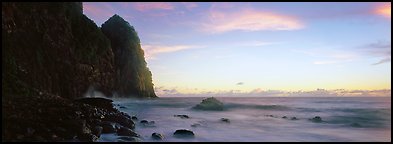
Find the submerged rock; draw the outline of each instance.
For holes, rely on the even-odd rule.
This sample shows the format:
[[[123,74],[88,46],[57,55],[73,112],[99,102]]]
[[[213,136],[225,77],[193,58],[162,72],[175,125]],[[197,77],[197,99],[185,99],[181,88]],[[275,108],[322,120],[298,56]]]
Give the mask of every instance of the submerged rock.
[[[190,117],[187,115],[174,115],[174,117],[179,117],[183,119],[188,119]]]
[[[164,137],[162,134],[158,133],[152,133],[152,138],[158,140],[162,140]]]
[[[134,115],[130,118],[133,120],[138,120],[138,118]]]
[[[220,120],[223,122],[230,123],[230,120],[227,118],[221,118]]]
[[[282,118],[287,119],[287,116],[283,116]]]
[[[322,122],[322,118],[318,116],[313,117],[315,118],[309,119],[310,120],[314,122]]]
[[[215,98],[213,97],[212,97],[202,100],[202,102],[193,107],[194,109],[205,110],[211,110],[222,111],[224,109],[223,104],[223,103],[219,101]]]
[[[191,127],[197,127],[202,125],[198,123],[197,123],[193,124],[192,123]]]
[[[299,120],[295,117],[292,117],[291,120]]]
[[[189,137],[194,137],[195,135],[193,131],[186,129],[178,129],[180,130],[176,130],[174,133],[174,136],[179,137],[186,137],[184,138]]]

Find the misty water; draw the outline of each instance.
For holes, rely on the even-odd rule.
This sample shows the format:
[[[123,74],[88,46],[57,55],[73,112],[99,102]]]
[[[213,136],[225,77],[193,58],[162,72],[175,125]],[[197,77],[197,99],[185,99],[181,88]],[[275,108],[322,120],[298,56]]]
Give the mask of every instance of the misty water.
[[[148,100],[126,99],[114,99],[114,103],[119,110],[138,117],[135,130],[141,137],[142,141],[223,141],[227,142],[234,141],[337,141],[391,141],[391,97],[319,97],[299,98],[277,97],[271,98],[267,97],[257,98],[253,98],[217,97],[217,99],[224,103],[224,111],[205,111],[192,109],[192,107],[201,102],[205,98],[199,97],[191,98],[163,98]],[[195,138],[182,138],[174,137],[173,134],[177,129],[187,129],[192,130],[195,134]],[[117,134],[102,134],[99,141],[117,141]],[[163,140],[155,140],[151,138],[151,134],[155,132],[165,135]],[[138,122],[144,119],[150,121],[155,121],[154,126],[143,126]],[[308,120],[316,116],[322,117],[322,122],[315,122]],[[183,119],[173,115],[184,114],[191,118]],[[220,121],[221,118],[228,118],[230,123]],[[294,116],[299,120],[290,120]],[[192,128],[193,124],[200,124]],[[127,108],[119,108],[123,106]],[[284,116],[288,118],[281,118]]]

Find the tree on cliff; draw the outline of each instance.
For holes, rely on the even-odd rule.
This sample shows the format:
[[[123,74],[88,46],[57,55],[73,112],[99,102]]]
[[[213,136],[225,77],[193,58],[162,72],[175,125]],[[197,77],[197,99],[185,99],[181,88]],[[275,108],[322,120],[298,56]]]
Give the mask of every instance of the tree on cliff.
[[[134,28],[126,21],[118,15],[115,15],[110,18],[102,25],[101,30],[111,42],[112,50],[114,54],[115,68],[115,91],[117,91],[120,96],[127,97],[131,96],[136,97],[157,97],[154,92],[152,80],[152,75],[150,71],[147,66],[146,62],[144,58],[144,52],[141,47],[139,38]]]

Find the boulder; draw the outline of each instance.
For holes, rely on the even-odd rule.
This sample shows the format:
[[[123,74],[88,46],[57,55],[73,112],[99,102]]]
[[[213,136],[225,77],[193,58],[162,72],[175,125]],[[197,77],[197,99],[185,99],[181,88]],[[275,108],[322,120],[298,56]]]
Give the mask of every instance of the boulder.
[[[195,135],[193,131],[186,129],[179,129],[175,131],[174,134],[175,137],[186,137],[184,138],[189,137],[194,137]]]
[[[117,132],[117,135],[122,136],[126,136],[139,137],[139,135],[130,129],[125,127],[121,127]]]
[[[81,98],[75,99],[76,102],[79,102],[87,104],[101,108],[108,109],[114,109],[112,104],[113,100],[105,98],[97,97],[85,97]]]
[[[204,110],[209,110],[220,111],[224,110],[223,103],[219,101],[215,98],[213,97],[212,97],[202,100],[202,102],[193,107],[193,109]]]
[[[223,122],[230,123],[230,120],[227,118],[221,118],[220,120]]]
[[[112,123],[105,121],[103,123],[102,121],[101,127],[103,128],[102,133],[115,133],[116,131],[116,130]]]
[[[322,118],[318,116],[313,117],[315,118],[309,119],[313,122],[322,122]]]
[[[187,115],[174,115],[174,117],[179,117],[183,119],[188,119],[190,117]]]
[[[152,136],[151,137],[156,140],[161,140],[165,137],[161,134],[159,133],[152,133]]]

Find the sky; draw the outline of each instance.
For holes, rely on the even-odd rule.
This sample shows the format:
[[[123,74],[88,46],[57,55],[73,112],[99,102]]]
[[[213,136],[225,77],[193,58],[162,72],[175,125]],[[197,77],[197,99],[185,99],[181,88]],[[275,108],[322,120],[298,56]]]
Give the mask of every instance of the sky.
[[[114,14],[120,15],[134,27],[139,35],[147,63],[153,75],[153,81],[156,94],[161,97],[182,96],[391,96],[391,3],[383,2],[345,2],[340,3],[326,2],[250,2],[240,3],[219,2],[213,3],[205,2],[83,2],[83,13],[94,21],[99,27]]]

